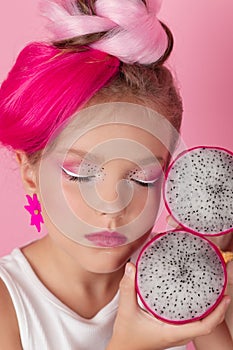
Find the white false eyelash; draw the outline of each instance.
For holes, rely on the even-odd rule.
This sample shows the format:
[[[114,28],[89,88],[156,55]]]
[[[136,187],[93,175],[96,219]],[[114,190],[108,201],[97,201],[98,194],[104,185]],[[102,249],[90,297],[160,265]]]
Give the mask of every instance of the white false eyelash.
[[[140,180],[131,178],[133,179],[133,180],[138,182],[148,184],[152,184],[157,182],[159,178],[158,178],[154,180]]]
[[[67,175],[78,178],[81,177],[79,178],[83,177],[81,178],[90,177],[90,175],[83,176],[82,174],[82,176],[72,172],[68,170],[63,167],[60,168],[67,174]]]
[[[157,182],[161,176],[160,174],[160,176],[154,179],[150,180],[145,180],[137,178],[135,178],[132,176],[130,176],[131,179],[138,182],[145,184],[153,184]]]

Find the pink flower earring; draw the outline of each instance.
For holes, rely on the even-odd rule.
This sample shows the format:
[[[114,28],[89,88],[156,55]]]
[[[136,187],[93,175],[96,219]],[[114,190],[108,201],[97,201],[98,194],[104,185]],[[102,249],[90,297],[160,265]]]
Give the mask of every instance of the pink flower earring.
[[[42,218],[41,211],[41,207],[40,203],[36,194],[33,194],[33,199],[30,195],[26,195],[27,200],[29,205],[24,206],[24,207],[31,215],[31,225],[35,225],[39,233],[41,230],[41,223],[44,223],[43,216]]]

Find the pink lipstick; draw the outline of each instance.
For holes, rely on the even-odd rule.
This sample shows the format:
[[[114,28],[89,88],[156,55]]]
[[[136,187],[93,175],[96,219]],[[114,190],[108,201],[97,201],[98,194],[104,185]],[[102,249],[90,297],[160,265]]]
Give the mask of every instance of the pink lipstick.
[[[126,243],[127,239],[125,236],[119,233],[114,231],[115,232],[105,231],[100,231],[102,232],[98,232],[85,235],[85,239],[86,238],[90,241],[97,246],[102,247],[116,247]]]

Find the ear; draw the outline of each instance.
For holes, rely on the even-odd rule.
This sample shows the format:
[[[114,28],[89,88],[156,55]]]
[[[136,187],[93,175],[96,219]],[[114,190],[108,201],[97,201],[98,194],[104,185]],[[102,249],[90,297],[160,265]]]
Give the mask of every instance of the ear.
[[[37,183],[36,170],[36,166],[31,164],[30,163],[26,154],[22,151],[16,151],[15,156],[20,168],[21,176],[25,190],[26,192],[30,194],[37,193]]]

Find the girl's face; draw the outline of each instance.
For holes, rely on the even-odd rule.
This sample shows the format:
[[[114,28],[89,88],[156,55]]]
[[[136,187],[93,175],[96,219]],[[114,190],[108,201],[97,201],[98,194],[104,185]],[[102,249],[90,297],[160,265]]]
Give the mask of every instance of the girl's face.
[[[147,114],[142,118],[142,106],[133,107],[125,104],[124,108],[121,112],[117,104],[117,114],[114,118],[114,122],[106,118],[106,104],[104,108],[105,116],[101,115],[100,120],[93,124],[93,114],[91,125],[87,128],[70,125],[60,134],[55,143],[42,159],[39,175],[40,196],[42,203],[44,220],[51,236],[56,238],[63,246],[70,246],[69,250],[79,246],[79,250],[86,252],[87,248],[96,251],[101,255],[108,256],[110,251],[120,259],[119,251],[125,252],[127,258],[144,242],[153,227],[159,208],[161,187],[164,172],[169,155],[167,143],[170,135],[165,135],[163,141],[150,132],[151,117]],[[132,124],[132,119],[140,117],[141,126],[136,122]],[[76,119],[80,125],[80,114]],[[89,124],[86,116],[85,125]],[[163,132],[169,131],[163,128]]]

